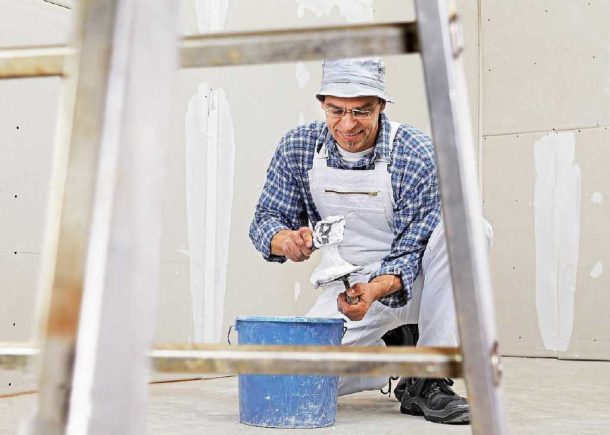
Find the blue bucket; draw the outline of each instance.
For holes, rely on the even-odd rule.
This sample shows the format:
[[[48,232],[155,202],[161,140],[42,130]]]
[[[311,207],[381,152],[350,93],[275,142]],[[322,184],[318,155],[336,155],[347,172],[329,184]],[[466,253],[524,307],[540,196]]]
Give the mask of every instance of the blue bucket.
[[[311,428],[331,426],[335,423],[336,415],[338,376],[246,375],[238,375],[240,422],[249,425],[280,428]],[[327,318],[237,316],[235,325],[238,335],[238,344],[275,345],[340,345],[344,330],[344,319]]]

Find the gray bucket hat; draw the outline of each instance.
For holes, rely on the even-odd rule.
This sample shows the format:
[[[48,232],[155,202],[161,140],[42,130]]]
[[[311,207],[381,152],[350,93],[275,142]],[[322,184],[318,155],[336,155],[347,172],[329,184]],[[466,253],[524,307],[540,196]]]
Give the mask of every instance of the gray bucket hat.
[[[349,59],[325,60],[322,65],[323,70],[321,88],[316,96],[321,102],[324,96],[349,97],[368,96],[376,96],[388,102],[394,102],[385,91],[385,63],[379,58],[353,58]]]

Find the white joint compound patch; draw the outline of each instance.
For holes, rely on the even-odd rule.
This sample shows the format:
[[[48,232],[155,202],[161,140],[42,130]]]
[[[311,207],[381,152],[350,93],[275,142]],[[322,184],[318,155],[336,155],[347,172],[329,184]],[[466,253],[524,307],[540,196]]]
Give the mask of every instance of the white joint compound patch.
[[[302,290],[302,287],[300,283],[301,282],[295,281],[294,290],[294,298],[295,302],[297,302]]]
[[[194,333],[194,343],[204,343],[220,342],[222,329],[232,203],[235,153],[234,130],[230,109],[222,88],[213,89],[204,83],[199,86],[198,92],[189,101],[185,123],[186,143],[186,189],[191,286]]]
[[[299,61],[296,65],[296,71],[295,75],[297,82],[298,87],[302,89],[303,88],[305,87],[308,82],[310,78],[310,74],[308,70],[306,68],[304,63]]]
[[[603,265],[601,261],[597,261],[593,267],[590,272],[590,277],[594,279],[596,279],[600,277],[603,273]]]
[[[353,23],[358,22],[369,22],[373,20],[374,4],[374,0],[295,0],[298,4],[297,14],[300,19],[305,15],[306,10],[313,12],[319,17],[331,15],[333,8],[337,7],[341,16],[343,16],[347,22]]]
[[[591,197],[591,201],[596,204],[601,204],[603,201],[603,194],[599,192],[595,191],[592,195]]]
[[[540,330],[545,348],[550,350],[561,351],[567,350],[572,333],[574,314],[574,299],[576,288],[577,269],[579,253],[581,178],[580,168],[574,163],[575,151],[575,136],[573,132],[546,134],[534,144],[534,152],[536,175],[534,198],[536,253],[536,305]]]
[[[301,112],[300,111],[298,118],[297,125],[304,125],[305,123],[305,117],[303,113]]]

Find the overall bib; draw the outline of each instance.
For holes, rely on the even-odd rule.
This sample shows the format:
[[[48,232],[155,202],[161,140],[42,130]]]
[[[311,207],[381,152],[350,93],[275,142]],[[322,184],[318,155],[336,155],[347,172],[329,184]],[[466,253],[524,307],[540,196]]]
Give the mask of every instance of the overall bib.
[[[345,215],[344,239],[339,245],[339,252],[345,260],[355,265],[365,266],[362,270],[350,276],[350,283],[368,282],[371,274],[380,267],[382,259],[390,253],[394,234],[394,201],[390,174],[387,169],[388,161],[380,157],[375,161],[374,170],[346,170],[327,167],[327,147],[323,146],[314,155],[313,165],[308,174],[312,196],[316,207],[322,218],[335,215]],[[385,345],[381,337],[388,331],[406,323],[418,323],[420,330],[419,346],[457,346],[458,340],[455,309],[442,222],[434,230],[422,258],[422,267],[413,287],[413,297],[405,307],[391,308],[376,301],[371,306],[363,319],[359,321],[351,321],[337,311],[337,295],[345,290],[343,283],[335,282],[323,285],[323,292],[306,316],[313,317],[336,317],[345,319],[347,329],[342,345]],[[339,381],[339,396],[365,390],[379,389],[387,383],[387,376],[379,377],[341,377]],[[391,122],[390,152],[399,124]]]

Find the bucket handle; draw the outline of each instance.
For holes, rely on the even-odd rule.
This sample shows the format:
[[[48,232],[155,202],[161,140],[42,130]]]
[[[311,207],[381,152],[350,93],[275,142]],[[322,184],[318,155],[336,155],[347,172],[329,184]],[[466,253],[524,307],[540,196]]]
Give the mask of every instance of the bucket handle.
[[[343,339],[348,329],[345,325],[343,328],[343,333],[341,339]]]
[[[227,333],[227,341],[229,345],[232,345],[230,338],[230,335],[234,325],[230,325]]]

